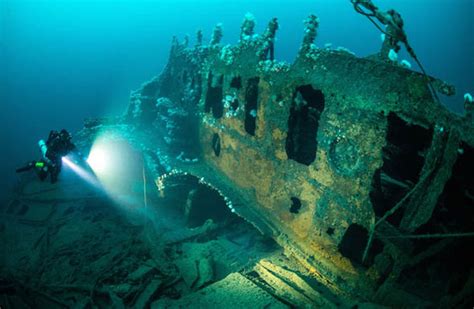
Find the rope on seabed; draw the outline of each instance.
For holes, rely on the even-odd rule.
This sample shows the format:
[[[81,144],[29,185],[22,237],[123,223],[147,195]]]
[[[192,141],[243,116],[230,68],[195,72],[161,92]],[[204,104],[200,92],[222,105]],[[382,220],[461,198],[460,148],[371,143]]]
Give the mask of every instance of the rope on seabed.
[[[467,232],[463,233],[459,233],[429,234],[423,234],[401,235],[387,236],[381,235],[377,235],[378,238],[383,239],[422,239],[445,238],[453,238],[470,237],[474,237],[474,232]],[[375,226],[374,223],[371,227],[368,243],[364,251],[362,261],[365,261],[372,241],[375,233]]]
[[[413,188],[409,192],[391,209],[385,213],[383,217],[382,217],[377,221],[371,225],[369,233],[369,238],[363,253],[362,261],[365,261],[371,246],[375,232],[376,227],[399,209],[407,204],[405,202],[428,178],[434,172],[435,168],[433,168],[426,172]]]
[[[379,220],[373,222],[370,227],[369,235],[367,243],[363,253],[362,260],[364,262],[367,256],[371,246],[375,234],[375,230],[378,225],[384,221],[390,216],[396,212],[400,208],[406,206],[405,201],[409,199],[418,189],[422,185],[426,182],[429,178],[439,167],[441,163],[440,161],[436,162],[431,168],[422,175],[416,184],[397,204],[383,215]],[[445,143],[444,147],[447,145]]]
[[[405,235],[385,236],[377,236],[380,238],[389,239],[400,238],[419,239],[440,238],[444,238],[465,237],[474,237],[474,232],[468,232],[464,233],[455,233],[435,234],[419,234]]]
[[[145,210],[147,209],[147,193],[146,188],[147,182],[146,180],[145,167],[143,162],[142,169],[143,185],[144,198],[144,202]]]

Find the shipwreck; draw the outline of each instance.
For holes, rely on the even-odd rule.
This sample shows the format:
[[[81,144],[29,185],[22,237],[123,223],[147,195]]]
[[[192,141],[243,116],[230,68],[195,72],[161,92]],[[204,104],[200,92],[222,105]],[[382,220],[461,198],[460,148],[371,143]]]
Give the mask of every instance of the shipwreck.
[[[208,44],[204,44],[202,31],[198,31],[195,46],[173,39],[168,62],[162,73],[132,92],[126,115],[115,119],[89,119],[77,137],[85,153],[96,136],[106,131],[121,136],[142,159],[148,183],[148,208],[153,207],[153,201],[171,199],[185,205],[179,215],[185,216],[189,228],[202,228],[210,217],[214,223],[236,214],[279,245],[284,261],[261,259],[215,283],[192,284],[194,291],[214,286],[226,290],[225,280],[253,285],[266,293],[253,299],[255,306],[324,307],[376,305],[397,307],[424,306],[446,307],[472,305],[474,290],[473,246],[474,218],[474,122],[469,112],[464,116],[452,113],[438,101],[437,95],[454,95],[454,86],[400,64],[388,56],[395,43],[386,37],[379,53],[361,59],[346,49],[319,48],[315,46],[319,21],[311,14],[305,22],[305,35],[297,57],[291,65],[274,59],[275,37],[278,27],[278,20],[272,18],[263,34],[254,34],[254,18],[246,16],[242,25],[240,39],[236,45],[221,45],[222,27],[217,25]],[[15,200],[3,210],[3,216],[24,222],[25,209],[32,197],[20,190]],[[166,289],[162,283],[150,279],[146,286],[154,285],[143,306],[164,305],[155,302]],[[194,295],[193,302],[187,302],[175,294],[177,303],[167,303],[169,307],[196,304],[217,305],[217,301]],[[94,295],[104,294],[108,304],[120,302],[112,294],[103,292],[97,286]],[[132,306],[141,296],[127,296],[123,304]],[[43,224],[49,220],[60,220],[61,214],[45,218]],[[142,181],[138,171],[135,181]],[[51,227],[46,237],[51,237]]]

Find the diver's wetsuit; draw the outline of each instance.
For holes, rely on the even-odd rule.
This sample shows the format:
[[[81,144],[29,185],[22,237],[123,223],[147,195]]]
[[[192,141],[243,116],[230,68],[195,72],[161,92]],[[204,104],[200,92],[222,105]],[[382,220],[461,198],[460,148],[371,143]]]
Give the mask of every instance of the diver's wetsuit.
[[[57,181],[58,176],[61,171],[62,165],[62,157],[67,155],[67,154],[75,149],[75,145],[71,141],[71,135],[64,129],[59,132],[55,131],[51,131],[47,140],[46,143],[47,150],[45,156],[50,162],[50,168],[51,182],[53,183]]]
[[[75,145],[71,141],[71,136],[69,132],[63,129],[60,132],[56,131],[51,131],[46,142],[42,140],[38,142],[43,154],[43,158],[39,161],[34,161],[30,162],[24,167],[17,169],[16,172],[18,173],[30,170],[35,168],[38,175],[41,180],[45,179],[49,172],[51,179],[51,183],[55,183],[62,168],[62,157],[65,156],[76,149]]]

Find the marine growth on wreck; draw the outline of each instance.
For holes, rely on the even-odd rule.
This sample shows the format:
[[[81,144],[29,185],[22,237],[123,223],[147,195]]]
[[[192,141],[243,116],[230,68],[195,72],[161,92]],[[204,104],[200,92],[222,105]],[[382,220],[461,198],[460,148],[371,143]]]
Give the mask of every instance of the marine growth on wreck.
[[[208,44],[203,39],[203,31],[198,31],[194,47],[174,37],[165,70],[131,94],[129,106],[123,118],[89,119],[74,140],[83,153],[89,153],[98,138],[114,147],[133,164],[125,182],[96,175],[109,194],[69,175],[60,185],[46,188],[35,179],[25,179],[11,203],[2,208],[0,230],[9,237],[3,247],[13,253],[5,259],[0,288],[0,300],[12,306],[55,307],[213,308],[234,307],[262,308],[367,307],[468,307],[473,305],[474,285],[474,126],[471,102],[466,98],[466,116],[454,114],[441,104],[438,97],[454,95],[454,86],[414,70],[408,62],[395,59],[397,48],[410,48],[407,38],[395,43],[396,31],[390,24],[380,50],[362,59],[345,48],[317,47],[319,19],[311,13],[304,22],[304,38],[293,64],[275,60],[277,18],[271,19],[263,33],[254,33],[255,19],[250,13],[244,17],[237,45],[222,45],[223,27],[216,24]],[[131,219],[114,206],[117,201],[132,210]],[[117,188],[121,186],[122,196],[117,198]],[[366,14],[368,7],[355,7]],[[21,236],[14,231],[23,229]]]

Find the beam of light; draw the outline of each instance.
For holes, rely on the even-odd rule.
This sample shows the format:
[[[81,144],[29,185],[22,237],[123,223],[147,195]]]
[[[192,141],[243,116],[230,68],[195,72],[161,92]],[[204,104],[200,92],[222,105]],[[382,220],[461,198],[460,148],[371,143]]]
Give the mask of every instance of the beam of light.
[[[96,173],[103,174],[109,169],[110,169],[107,158],[107,152],[102,148],[94,147],[88,157],[87,162]]]
[[[101,188],[101,184],[100,183],[92,172],[86,170],[77,164],[72,161],[68,156],[64,156],[63,158],[62,156],[62,162],[84,180],[93,186],[97,188]]]
[[[140,208],[144,203],[142,199],[144,182],[143,179],[143,163],[141,154],[134,150],[125,139],[110,133],[104,132],[95,139],[88,156],[87,161],[108,196],[118,204],[130,210]]]

